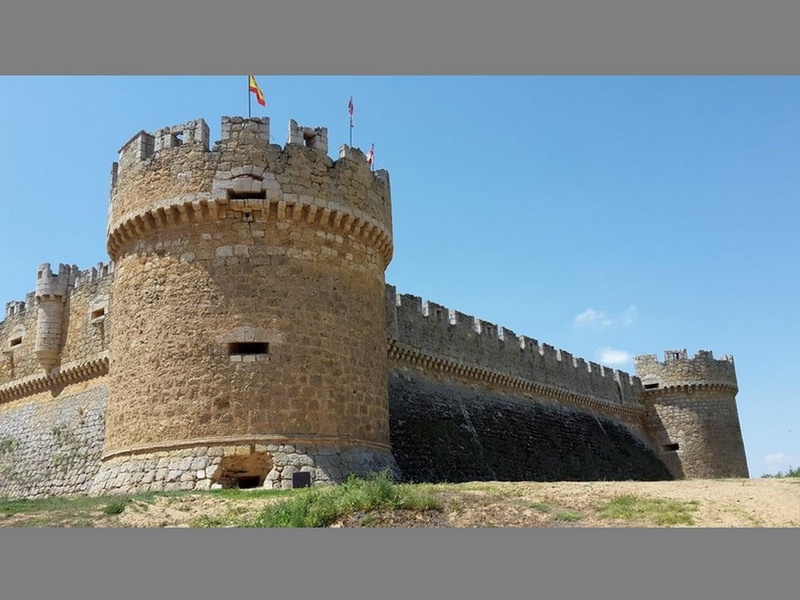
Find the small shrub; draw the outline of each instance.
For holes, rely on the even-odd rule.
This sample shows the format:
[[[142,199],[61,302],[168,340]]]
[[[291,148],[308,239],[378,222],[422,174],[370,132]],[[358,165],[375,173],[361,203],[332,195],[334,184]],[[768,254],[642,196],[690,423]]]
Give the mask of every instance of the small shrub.
[[[762,475],[762,478],[785,478],[800,477],[800,467],[794,468],[790,465],[788,471],[784,473],[780,471],[774,474],[766,474]]]
[[[395,484],[386,472],[362,479],[351,476],[345,483],[335,486],[299,489],[286,501],[266,507],[255,519],[239,525],[245,527],[326,527],[342,516],[357,511],[367,511],[383,509],[441,510],[441,503],[433,497],[430,491],[403,484]]]
[[[126,497],[125,499],[115,500],[105,505],[102,510],[105,514],[112,515],[121,514],[125,509],[130,500]]]

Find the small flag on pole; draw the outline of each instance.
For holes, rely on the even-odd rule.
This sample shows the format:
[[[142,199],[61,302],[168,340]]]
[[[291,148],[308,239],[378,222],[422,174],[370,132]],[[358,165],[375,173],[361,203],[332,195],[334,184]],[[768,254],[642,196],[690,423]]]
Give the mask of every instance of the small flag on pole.
[[[368,164],[369,164],[374,167],[374,144],[372,144],[369,152],[366,159]]]
[[[266,104],[264,97],[253,75],[249,75],[249,91],[255,94],[257,101],[261,106],[265,106]]]
[[[348,105],[348,110],[350,117],[350,126],[352,129],[353,125],[353,117],[354,109],[353,98],[351,95]]]

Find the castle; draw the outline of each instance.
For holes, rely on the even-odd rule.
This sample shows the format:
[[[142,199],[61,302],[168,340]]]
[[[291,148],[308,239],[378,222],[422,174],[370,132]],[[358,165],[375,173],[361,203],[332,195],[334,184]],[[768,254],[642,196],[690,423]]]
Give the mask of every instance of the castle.
[[[84,271],[62,263],[56,272],[44,263],[26,300],[7,303],[0,329],[0,496],[23,497],[225,487],[286,488],[340,482],[348,476],[387,469],[399,478],[415,481],[714,478],[749,477],[735,400],[738,389],[733,360],[702,351],[690,359],[684,349],[635,358],[636,377],[589,361],[499,326],[395,290],[383,277],[393,254],[390,184],[386,170],[373,171],[360,150],[343,144],[335,161],[328,156],[327,128],[301,126],[291,120],[286,145],[271,144],[269,118],[222,117],[221,138],[210,148],[208,125],[201,119],[149,133],[142,130],[123,145],[112,168],[106,245],[111,260]]]

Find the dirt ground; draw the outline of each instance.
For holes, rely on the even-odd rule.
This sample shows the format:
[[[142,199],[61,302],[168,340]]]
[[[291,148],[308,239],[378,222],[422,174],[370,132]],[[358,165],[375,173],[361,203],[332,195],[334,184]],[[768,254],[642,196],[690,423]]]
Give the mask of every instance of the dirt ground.
[[[482,482],[428,486],[441,501],[442,510],[418,512],[401,510],[351,514],[334,523],[332,527],[526,527],[697,527],[701,528],[784,527],[800,527],[800,478],[764,478],[646,482]],[[6,514],[0,513],[0,527],[118,527],[133,528],[221,526],[233,519],[256,515],[266,505],[284,499],[259,496],[248,497],[244,490],[239,498],[217,497],[206,493],[155,497],[146,501],[135,500],[126,504],[119,514],[107,514],[100,505],[84,512],[31,511]],[[602,509],[613,499],[633,495],[638,501],[657,500],[669,501],[674,510],[686,516],[683,522],[664,522],[651,510],[623,516],[610,515]],[[656,501],[651,506],[666,506]]]

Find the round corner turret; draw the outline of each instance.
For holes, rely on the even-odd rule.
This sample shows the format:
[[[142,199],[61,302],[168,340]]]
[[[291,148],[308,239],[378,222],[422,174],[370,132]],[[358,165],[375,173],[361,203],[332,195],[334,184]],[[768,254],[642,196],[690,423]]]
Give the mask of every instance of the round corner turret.
[[[664,351],[664,361],[658,361],[656,355],[643,355],[635,357],[634,362],[636,374],[641,380],[645,405],[648,410],[648,428],[671,472],[679,478],[749,477],[735,397],[739,390],[732,355],[715,360],[711,351],[698,351],[693,358],[689,358],[686,349]]]
[[[327,128],[290,124],[286,146],[271,145],[269,118],[222,117],[221,139],[209,151],[207,128],[202,120],[135,136],[121,151],[120,162],[114,170],[107,245],[115,270],[112,293],[114,319],[110,322],[110,369],[103,466],[93,486],[94,494],[120,491],[118,474],[141,470],[165,490],[177,485],[204,486],[288,487],[339,482],[351,475],[387,468],[396,472],[389,436],[384,274],[392,255],[391,207],[386,173],[376,176],[360,156],[333,160],[327,156]],[[178,470],[180,482],[168,478]]]

